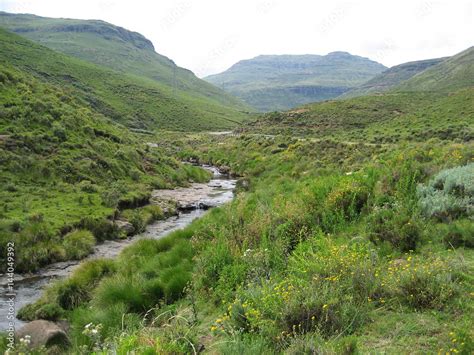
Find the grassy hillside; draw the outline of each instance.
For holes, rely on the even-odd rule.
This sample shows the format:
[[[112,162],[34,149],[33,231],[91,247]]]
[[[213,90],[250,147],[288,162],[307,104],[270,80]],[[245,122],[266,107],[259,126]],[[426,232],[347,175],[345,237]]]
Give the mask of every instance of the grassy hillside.
[[[184,166],[158,149],[151,150],[144,144],[149,137],[136,135],[89,106],[79,98],[74,89],[47,84],[27,72],[23,72],[3,62],[0,68],[0,197],[2,204],[0,215],[0,260],[5,261],[7,241],[14,241],[17,247],[16,268],[18,272],[32,271],[50,262],[80,258],[90,253],[96,241],[121,237],[119,230],[107,219],[116,217],[120,209],[145,205],[151,189],[185,183],[190,179],[206,179],[208,175],[197,169]],[[74,228],[83,230],[82,234],[67,237]],[[155,208],[153,218],[162,218],[164,214]]]
[[[307,105],[293,111],[269,113],[246,126],[242,131],[251,134],[282,134],[299,137],[311,137],[311,139],[336,139],[351,142],[363,141],[374,144],[383,143],[395,143],[401,140],[417,141],[421,142],[434,137],[441,139],[452,140],[469,141],[474,138],[474,88],[466,88],[450,94],[416,92],[418,93],[386,93],[382,95],[377,95],[361,97],[339,101],[331,101]]]
[[[363,57],[355,56],[345,52],[334,52],[324,56],[314,55],[263,55],[252,59],[240,61],[224,72],[206,77],[206,80],[241,98],[246,102],[262,111],[283,110],[298,106],[307,103],[333,98],[354,87],[363,83],[386,68],[382,65]]]
[[[10,64],[33,75],[40,80],[72,90],[85,100],[92,107],[107,116],[129,127],[143,129],[212,130],[234,127],[241,121],[247,116],[237,109],[217,103],[207,99],[193,96],[181,91],[175,91],[169,86],[147,78],[122,73],[59,53],[37,44],[15,34],[0,29],[0,63]]]
[[[405,63],[392,67],[384,71],[365,83],[339,96],[338,98],[349,98],[367,95],[375,93],[380,93],[388,91],[419,73],[434,65],[438,64],[447,59],[448,58],[438,58],[434,59],[424,60]]]
[[[213,210],[202,219],[162,240],[142,240],[125,250],[117,260],[102,260],[86,263],[70,278],[48,289],[41,301],[23,310],[24,315],[45,314],[52,319],[67,318],[72,322],[73,346],[71,352],[109,351],[147,353],[191,353],[198,350],[207,353],[241,354],[360,353],[378,352],[404,354],[442,352],[468,354],[473,352],[473,321],[472,274],[474,266],[472,209],[470,204],[474,191],[469,180],[473,173],[473,142],[461,144],[440,138],[418,144],[405,140],[390,146],[366,144],[363,139],[356,145],[337,140],[311,141],[282,136],[271,137],[249,133],[238,136],[180,136],[181,158],[193,158],[205,162],[225,165],[242,176],[238,195],[231,205]]]
[[[17,33],[51,49],[100,65],[128,74],[132,74],[151,79],[197,99],[207,101],[217,105],[226,106],[230,109],[246,109],[243,103],[219,89],[198,78],[189,70],[176,66],[172,60],[155,52],[153,44],[142,35],[108,23],[103,21],[48,18],[25,14],[12,14],[0,12],[0,26]]]
[[[474,47],[470,47],[464,51],[414,76],[410,79],[397,86],[395,90],[404,91],[434,91],[447,92],[454,91],[461,88],[470,87],[474,87]]]

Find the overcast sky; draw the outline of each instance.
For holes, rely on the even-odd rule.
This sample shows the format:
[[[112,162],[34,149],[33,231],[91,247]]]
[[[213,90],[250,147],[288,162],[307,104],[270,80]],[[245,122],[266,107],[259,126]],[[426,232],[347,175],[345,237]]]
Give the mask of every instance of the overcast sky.
[[[17,13],[31,13],[43,16],[88,19],[100,19],[142,33],[154,43],[156,51],[173,59],[178,65],[192,70],[200,77],[225,70],[237,61],[263,54],[326,54],[332,51],[345,51],[370,58],[390,66],[413,60],[424,59],[452,55],[472,45],[474,30],[474,1],[465,0],[435,1],[428,0],[396,1],[375,0],[359,1],[306,0],[106,0],[0,0],[0,10]]]

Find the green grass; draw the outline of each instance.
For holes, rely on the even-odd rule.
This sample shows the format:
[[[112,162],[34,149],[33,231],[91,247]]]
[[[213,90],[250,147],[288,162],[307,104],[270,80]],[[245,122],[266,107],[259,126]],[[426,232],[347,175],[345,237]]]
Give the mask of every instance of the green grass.
[[[465,88],[450,94],[432,93],[387,93],[375,96],[368,96],[340,101],[335,101],[306,105],[295,111],[269,113],[245,127],[242,131],[254,134],[279,134],[315,140],[328,139],[356,144],[360,142],[373,144],[394,143],[401,141],[416,141],[421,142],[433,139],[449,140],[462,142],[472,140],[474,126],[474,112],[472,104],[474,92],[472,88]]]
[[[159,241],[143,240],[126,249],[116,261],[116,272],[100,281],[91,298],[71,310],[60,310],[74,323],[77,347],[90,344],[92,338],[81,333],[87,323],[101,324],[99,349],[130,346],[138,351],[186,353],[203,343],[208,352],[245,353],[299,353],[303,351],[346,352],[377,350],[397,353],[449,351],[472,352],[472,283],[473,251],[463,243],[456,247],[445,242],[444,224],[423,216],[416,187],[428,183],[436,172],[469,163],[472,159],[472,143],[461,146],[451,142],[413,143],[396,149],[364,145],[367,151],[355,153],[352,144],[301,142],[295,147],[280,148],[286,137],[268,138],[260,136],[198,138],[194,135],[183,145],[194,148],[182,156],[196,155],[203,161],[230,165],[232,170],[245,175],[249,184],[230,205],[214,210],[182,232]],[[57,308],[54,286],[48,298],[51,308]],[[351,155],[351,159],[333,160],[336,152]],[[381,211],[393,212],[379,222],[374,222]],[[120,333],[121,313],[125,319],[126,333]],[[466,222],[452,215],[460,227]],[[373,238],[375,232],[384,238]]]
[[[410,62],[394,66],[377,75],[373,78],[365,83],[339,96],[338,98],[350,98],[385,92],[390,90],[419,73],[433,66],[438,64],[447,59],[448,58],[435,58],[437,59],[432,59]]]
[[[108,219],[116,215],[116,209],[134,208],[148,203],[149,191],[154,188],[187,184],[189,180],[204,181],[209,178],[209,174],[198,168],[181,164],[164,152],[162,148],[151,148],[144,144],[148,139],[155,140],[154,136],[142,136],[133,133],[88,106],[68,89],[44,83],[27,72],[22,72],[11,66],[3,65],[0,70],[1,95],[0,100],[0,154],[2,162],[0,195],[2,202],[0,213],[0,237],[3,251],[7,241],[14,241],[18,248],[16,268],[18,272],[32,271],[43,265],[56,261],[81,258],[90,252],[92,241],[73,243],[76,247],[72,251],[66,233],[75,228],[89,229],[97,241],[119,237],[118,231]],[[145,216],[141,221],[141,228],[153,219],[165,217],[155,213],[152,218]]]
[[[123,73],[62,54],[36,44],[29,40],[1,29],[0,34],[1,41],[0,49],[2,65],[11,65],[22,71],[27,72],[42,81],[60,87],[64,90],[75,94],[94,110],[130,128],[152,130],[156,129],[193,130],[209,130],[226,129],[235,127],[248,116],[238,107],[220,103],[201,96],[192,95],[188,92],[174,89],[168,85],[143,76],[138,76],[132,73]]]
[[[176,66],[172,60],[155,52],[152,43],[140,34],[102,21],[46,18],[32,15],[0,13],[0,26],[4,27],[28,38],[35,42],[57,51],[116,71],[150,79],[161,85],[159,87],[176,88],[179,99],[184,99],[185,95],[195,100],[196,106],[200,101],[203,105],[207,102],[218,107],[222,106],[230,110],[246,110],[245,105],[221,90],[198,78],[189,70]],[[221,113],[227,115],[226,111],[221,110]]]
[[[134,133],[104,114],[103,106],[90,106],[81,87],[65,86],[56,65],[81,67],[84,75],[101,74],[95,66],[57,54],[2,31],[4,53],[0,75],[0,138],[2,218],[0,226],[1,245],[12,239],[16,242],[17,271],[31,271],[50,262],[84,257],[95,242],[122,236],[110,220],[116,216],[129,220],[139,232],[147,222],[164,217],[160,208],[147,204],[151,189],[210,179],[208,172],[180,161],[190,159],[225,167],[240,176],[237,195],[233,202],[208,212],[203,218],[161,240],[141,239],[125,249],[115,260],[87,260],[68,278],[49,285],[39,301],[20,310],[22,319],[66,319],[71,323],[72,353],[191,353],[200,350],[210,353],[365,353],[370,351],[392,353],[472,353],[474,349],[473,253],[472,165],[474,161],[472,87],[446,92],[392,92],[381,95],[308,105],[295,111],[268,114],[228,136],[176,132]],[[33,60],[34,53],[44,54],[47,61]],[[51,77],[38,79],[39,67]],[[118,97],[108,94],[97,97],[113,100]],[[153,149],[145,142],[157,142]]]
[[[431,91],[452,92],[462,88],[470,87],[474,86],[474,79],[472,75],[474,68],[474,47],[471,47],[442,62],[423,71],[397,86],[394,90],[403,91]]]

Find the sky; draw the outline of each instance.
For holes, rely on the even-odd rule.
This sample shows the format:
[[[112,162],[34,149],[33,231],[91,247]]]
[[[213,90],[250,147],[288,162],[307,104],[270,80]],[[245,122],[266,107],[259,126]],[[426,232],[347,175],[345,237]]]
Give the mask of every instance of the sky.
[[[103,20],[140,33],[152,41],[157,52],[171,58],[180,66],[190,69],[200,77],[224,71],[239,60],[251,58],[263,54],[326,54],[333,51],[345,51],[372,59],[390,67],[404,62],[453,55],[473,45],[474,31],[474,0],[433,1],[429,0],[366,0],[352,1],[324,0],[129,0],[0,0],[0,10],[15,13],[32,13],[40,16]]]

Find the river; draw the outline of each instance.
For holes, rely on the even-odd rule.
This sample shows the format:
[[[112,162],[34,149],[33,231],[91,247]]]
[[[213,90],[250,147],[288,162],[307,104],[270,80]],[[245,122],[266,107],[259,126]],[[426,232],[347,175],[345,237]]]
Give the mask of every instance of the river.
[[[55,280],[67,277],[83,261],[101,257],[108,258],[114,258],[127,246],[140,238],[150,238],[159,239],[164,237],[173,231],[184,228],[197,218],[202,217],[208,208],[219,206],[232,200],[236,181],[225,175],[220,174],[216,168],[208,166],[202,166],[213,173],[213,178],[206,184],[194,183],[187,187],[183,187],[170,190],[154,190],[152,196],[157,197],[176,200],[183,209],[178,216],[173,216],[163,220],[157,221],[147,226],[145,232],[127,239],[105,241],[95,246],[94,252],[85,259],[78,261],[72,261],[60,262],[49,265],[34,273],[22,275],[16,274],[14,279],[15,301],[15,314],[22,307],[39,299],[45,286],[51,283]],[[2,293],[0,299],[0,332],[5,331],[8,327],[9,322],[7,318],[8,310],[7,302],[10,297],[6,295],[7,287],[7,276],[1,275],[0,282]],[[15,327],[18,328],[25,323],[15,318]]]

